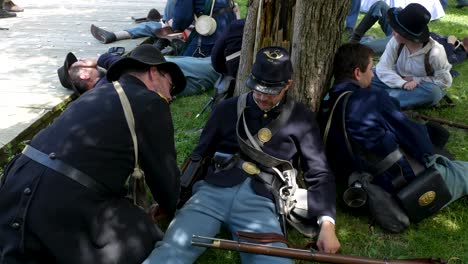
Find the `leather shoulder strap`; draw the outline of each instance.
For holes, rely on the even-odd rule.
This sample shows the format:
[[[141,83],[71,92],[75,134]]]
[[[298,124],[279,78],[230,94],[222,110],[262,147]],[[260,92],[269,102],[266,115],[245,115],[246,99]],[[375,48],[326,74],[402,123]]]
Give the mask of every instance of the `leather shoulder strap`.
[[[429,60],[430,58],[430,54],[432,50],[432,47],[425,55],[424,59],[424,63],[425,69],[427,76],[432,76],[434,75],[434,71],[431,65],[430,64]]]
[[[352,91],[346,91],[339,95],[333,106],[328,119],[327,122],[324,133],[323,140],[323,145],[326,146],[327,141],[330,128],[332,120],[336,107],[341,99],[341,98],[347,94],[352,93]]]
[[[118,95],[122,105],[127,123],[128,127],[130,131],[134,147],[134,159],[135,157],[134,171],[131,176],[137,178],[145,177],[141,169],[139,165],[138,152],[138,145],[137,138],[135,130],[135,123],[132,109],[129,101],[122,87],[118,81],[113,81],[113,85]]]
[[[245,140],[240,136],[239,131],[241,120],[245,121],[244,114],[244,110],[245,112],[247,94],[243,94],[238,97],[237,106],[237,113],[236,132],[239,146],[242,152],[249,157],[254,160],[266,167],[275,167],[281,164],[289,164],[292,169],[292,164],[288,161],[276,158],[266,153],[259,147],[258,149],[254,147],[256,142],[254,143]],[[277,131],[287,121],[291,113],[292,112],[284,111],[287,109],[283,109],[283,110],[276,120],[281,118],[281,120],[277,122],[282,122],[282,124],[278,125]],[[246,131],[246,133],[250,133],[245,123],[243,126]],[[281,117],[281,115],[286,115],[288,118]]]
[[[396,163],[403,156],[399,148],[397,148],[390,153],[381,160],[371,165],[367,170],[367,171],[372,173],[378,175],[384,172]],[[343,132],[347,148],[349,153],[351,157],[354,157],[353,149],[346,128],[346,124],[345,120],[346,114],[346,107],[352,92],[344,97],[342,113],[342,124]]]

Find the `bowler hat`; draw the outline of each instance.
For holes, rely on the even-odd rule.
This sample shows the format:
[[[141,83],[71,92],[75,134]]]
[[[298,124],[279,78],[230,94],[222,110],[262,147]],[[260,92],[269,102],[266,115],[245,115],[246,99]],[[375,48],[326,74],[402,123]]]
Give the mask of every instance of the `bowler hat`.
[[[73,53],[69,52],[66,57],[64,63],[64,65],[57,70],[57,73],[59,77],[59,79],[63,87],[73,90],[78,94],[80,95],[85,91],[81,91],[76,88],[73,84],[68,71],[73,63],[77,62],[78,61],[76,57]]]
[[[118,80],[124,71],[128,69],[136,69],[145,66],[157,66],[157,68],[170,74],[174,86],[175,86],[170,95],[175,95],[183,91],[186,85],[186,79],[178,65],[174,63],[166,61],[164,57],[158,49],[152,45],[148,44],[143,44],[134,49],[129,56],[121,59],[113,63],[107,71],[107,79],[110,81],[114,81]]]
[[[258,51],[256,55],[256,60],[254,64],[250,75],[246,82],[246,86],[250,89],[255,90],[262,93],[274,95],[279,94],[291,78],[293,71],[292,66],[288,52],[283,47],[267,47]]]
[[[427,11],[425,7],[417,3],[411,3],[403,9],[399,8],[390,8],[388,11],[388,19],[389,23],[393,30],[400,34],[404,38],[415,42],[422,43],[427,42],[429,38],[429,33],[428,24],[431,18],[431,14]]]

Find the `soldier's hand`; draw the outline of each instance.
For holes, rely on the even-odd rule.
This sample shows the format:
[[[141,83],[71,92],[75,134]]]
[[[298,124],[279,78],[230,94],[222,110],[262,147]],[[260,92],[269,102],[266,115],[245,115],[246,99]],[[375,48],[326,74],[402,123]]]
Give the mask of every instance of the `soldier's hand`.
[[[168,214],[160,207],[158,203],[153,203],[149,208],[147,214],[149,215],[153,222],[157,223],[158,222],[163,219],[168,217]]]
[[[336,253],[336,252],[340,247],[340,243],[336,235],[335,230],[335,225],[330,222],[325,220],[322,224],[317,242],[317,246],[319,250],[325,253]]]

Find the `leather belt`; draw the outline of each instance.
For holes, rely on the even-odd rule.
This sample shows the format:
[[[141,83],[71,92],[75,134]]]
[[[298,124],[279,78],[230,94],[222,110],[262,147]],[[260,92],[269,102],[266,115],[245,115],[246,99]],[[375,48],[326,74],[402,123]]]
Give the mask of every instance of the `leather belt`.
[[[73,167],[57,159],[56,158],[53,152],[48,155],[40,151],[29,145],[28,145],[23,149],[22,154],[48,168],[53,170],[57,172],[94,191],[101,194],[107,194],[111,191],[104,185],[98,182],[93,178]]]

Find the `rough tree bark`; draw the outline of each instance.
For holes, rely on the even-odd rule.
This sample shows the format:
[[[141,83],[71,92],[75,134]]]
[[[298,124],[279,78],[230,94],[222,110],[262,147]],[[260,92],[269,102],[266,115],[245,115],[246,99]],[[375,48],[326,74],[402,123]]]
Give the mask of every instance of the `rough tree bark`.
[[[324,89],[329,86],[330,82],[334,55],[341,42],[341,37],[343,30],[344,20],[348,12],[349,6],[349,1],[311,0],[298,0],[296,4],[296,12],[294,24],[294,32],[292,41],[293,45],[291,52],[291,58],[295,71],[294,80],[296,85],[293,91],[293,97],[298,100],[308,105],[314,110],[318,110],[321,96]]]
[[[323,90],[329,86],[334,53],[341,43],[341,37],[344,27],[344,20],[348,12],[350,1],[310,0],[250,0],[244,35],[239,72],[237,77],[236,94],[246,92],[245,81],[249,75],[256,51],[263,47],[270,45],[283,46],[291,52],[291,58],[294,69],[294,87],[291,92],[294,98],[310,106],[312,110],[317,110]]]

